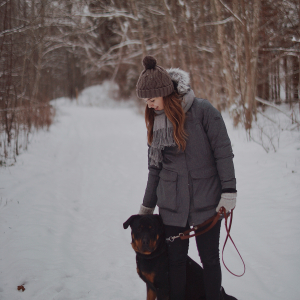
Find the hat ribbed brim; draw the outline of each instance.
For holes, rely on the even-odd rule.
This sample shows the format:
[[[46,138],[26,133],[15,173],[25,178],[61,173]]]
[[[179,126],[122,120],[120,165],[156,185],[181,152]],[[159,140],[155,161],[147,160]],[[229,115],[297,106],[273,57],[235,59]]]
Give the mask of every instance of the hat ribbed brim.
[[[161,88],[157,88],[149,90],[142,90],[138,89],[136,90],[138,98],[148,98],[163,97],[171,94],[174,90],[174,86],[172,82],[171,83],[171,84],[167,86]]]

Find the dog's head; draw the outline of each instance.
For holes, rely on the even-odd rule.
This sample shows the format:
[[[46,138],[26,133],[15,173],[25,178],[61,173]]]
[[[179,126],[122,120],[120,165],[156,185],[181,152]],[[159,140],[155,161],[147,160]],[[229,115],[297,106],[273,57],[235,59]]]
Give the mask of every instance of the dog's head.
[[[131,244],[134,251],[145,255],[149,255],[156,250],[159,244],[164,238],[163,224],[160,215],[132,215],[123,225],[124,229],[127,229],[129,225],[131,228],[132,243]]]

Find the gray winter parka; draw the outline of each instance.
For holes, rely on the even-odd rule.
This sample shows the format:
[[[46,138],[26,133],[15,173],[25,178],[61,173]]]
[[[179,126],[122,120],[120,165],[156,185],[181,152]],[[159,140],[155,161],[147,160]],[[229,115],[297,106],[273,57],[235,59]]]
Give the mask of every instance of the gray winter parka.
[[[186,227],[187,221],[190,226],[199,224],[216,214],[216,209],[223,189],[236,189],[236,182],[233,161],[233,156],[231,144],[223,119],[219,111],[212,106],[209,101],[202,99],[194,98],[193,104],[186,114],[185,127],[185,131],[188,135],[185,151],[178,150],[178,147],[166,147],[163,151],[163,160],[159,167],[149,166],[148,180],[142,206],[152,208],[157,205],[164,224],[166,225]]]

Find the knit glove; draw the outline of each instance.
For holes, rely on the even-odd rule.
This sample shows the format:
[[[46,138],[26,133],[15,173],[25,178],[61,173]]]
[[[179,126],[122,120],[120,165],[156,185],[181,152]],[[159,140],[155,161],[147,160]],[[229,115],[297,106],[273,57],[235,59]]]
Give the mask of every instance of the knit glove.
[[[155,207],[153,208],[149,208],[142,205],[141,204],[140,209],[138,214],[140,215],[153,214]]]
[[[217,213],[223,206],[226,210],[226,212],[227,212],[233,209],[236,205],[236,201],[237,193],[223,193],[222,192],[220,201],[216,209]]]

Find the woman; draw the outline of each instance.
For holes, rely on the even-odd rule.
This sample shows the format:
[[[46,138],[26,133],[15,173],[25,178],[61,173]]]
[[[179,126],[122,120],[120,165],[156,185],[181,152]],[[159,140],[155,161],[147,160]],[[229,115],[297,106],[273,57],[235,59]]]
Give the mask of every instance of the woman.
[[[157,204],[165,227],[166,236],[176,236],[190,227],[202,223],[214,215],[222,206],[228,211],[234,208],[236,203],[236,182],[233,163],[233,155],[230,141],[221,114],[206,100],[196,98],[189,84],[189,74],[179,69],[172,69],[166,70],[156,64],[155,58],[147,55],[143,60],[144,70],[141,74],[137,83],[137,95],[145,101],[146,105],[145,117],[148,137],[148,164],[149,172],[146,190],[139,214],[152,214]],[[204,281],[207,300],[232,299],[236,298],[226,295],[221,285],[221,272],[219,254],[219,242],[221,219],[217,224],[205,234],[196,237],[196,243],[204,271]],[[184,299],[186,281],[185,272],[189,241],[177,239],[168,244],[170,289],[171,300]]]

